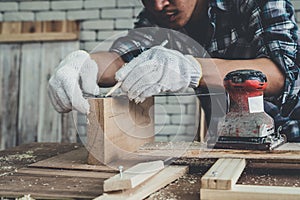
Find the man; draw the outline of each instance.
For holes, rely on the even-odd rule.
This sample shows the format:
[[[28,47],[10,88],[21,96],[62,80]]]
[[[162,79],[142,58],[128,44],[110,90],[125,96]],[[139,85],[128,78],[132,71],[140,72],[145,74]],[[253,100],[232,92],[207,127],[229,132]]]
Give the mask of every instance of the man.
[[[223,78],[229,72],[240,69],[255,69],[261,71],[267,76],[268,86],[265,92],[266,98],[265,109],[275,120],[276,128],[282,127],[282,132],[286,134],[290,141],[297,141],[300,137],[300,117],[299,84],[300,44],[297,33],[298,29],[295,22],[293,8],[289,0],[142,0],[145,8],[139,16],[135,28],[150,27],[161,27],[178,31],[187,35],[203,46],[211,58],[209,58],[191,46],[185,44],[185,39],[170,31],[165,36],[170,40],[174,40],[172,46],[162,47],[158,45],[162,42],[157,39],[157,28],[129,32],[128,36],[118,39],[111,48],[110,52],[103,52],[90,55],[82,51],[78,51],[71,54],[61,63],[59,69],[49,82],[50,86],[49,93],[56,110],[60,112],[68,112],[73,108],[87,114],[90,108],[87,102],[82,96],[82,92],[93,94],[97,94],[99,90],[97,83],[101,86],[110,86],[120,81],[122,90],[127,93],[129,98],[139,102],[152,95],[167,91],[176,92],[188,87],[201,91],[207,91],[207,87],[223,87]]]

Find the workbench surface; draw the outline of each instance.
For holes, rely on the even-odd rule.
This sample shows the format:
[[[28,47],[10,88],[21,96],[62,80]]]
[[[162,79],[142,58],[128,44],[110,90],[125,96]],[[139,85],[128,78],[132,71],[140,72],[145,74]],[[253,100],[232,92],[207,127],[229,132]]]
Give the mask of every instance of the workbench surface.
[[[103,192],[103,181],[107,178],[113,176],[117,171],[107,170],[101,173],[97,168],[87,167],[86,162],[86,151],[79,150],[84,148],[79,144],[38,143],[31,144],[23,145],[10,149],[0,151],[0,197],[18,197],[30,194],[33,198],[62,199],[60,198],[91,199],[100,196]],[[151,195],[146,199],[190,199],[188,200],[200,199],[200,180],[203,175],[213,164],[217,159],[215,155],[211,158],[207,158],[196,155],[192,158],[188,151],[187,155],[175,161],[174,164],[179,165],[189,165],[190,172],[179,179]],[[251,176],[251,170],[246,171],[238,182],[248,184],[283,185],[295,187],[300,187],[300,173],[299,165],[300,161],[299,152],[283,166],[287,166],[293,160],[293,169],[281,176],[283,172],[280,165],[273,165],[280,168],[279,173],[275,168],[271,173],[259,170]],[[34,166],[35,164],[58,155],[63,155],[67,152],[76,152],[77,150],[82,155],[74,155],[78,158],[69,158],[63,161],[61,165],[57,161],[52,163],[50,167],[40,165]],[[147,152],[147,149],[153,149],[153,147],[145,147],[142,152]],[[154,147],[161,148],[157,143]],[[191,151],[196,150],[193,146]],[[282,151],[286,153],[291,151]]]

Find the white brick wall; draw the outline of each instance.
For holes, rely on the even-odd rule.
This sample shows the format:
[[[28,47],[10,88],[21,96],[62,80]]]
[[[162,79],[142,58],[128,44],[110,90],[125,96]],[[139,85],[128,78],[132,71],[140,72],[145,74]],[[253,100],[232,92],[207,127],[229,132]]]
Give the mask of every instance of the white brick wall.
[[[108,49],[111,44],[109,41],[103,42],[105,40],[113,36],[126,33],[127,30],[132,28],[135,18],[142,9],[141,0],[42,0],[32,1],[10,0],[2,0],[0,3],[0,21],[32,21],[36,20],[40,21],[61,20],[78,20],[81,24],[81,29],[80,40],[81,44],[80,48],[89,51],[93,49],[101,43],[101,49]],[[155,110],[156,114],[155,118],[156,128],[156,139],[161,141],[180,140],[192,141],[196,129],[194,125],[197,121],[196,112],[196,98],[187,96],[183,97],[173,97],[156,97],[156,106]],[[300,21],[300,0],[291,0],[297,12],[298,24]],[[78,127],[79,135],[84,135],[85,131],[84,126],[85,118],[81,116],[81,126]],[[192,93],[193,91],[187,91]]]

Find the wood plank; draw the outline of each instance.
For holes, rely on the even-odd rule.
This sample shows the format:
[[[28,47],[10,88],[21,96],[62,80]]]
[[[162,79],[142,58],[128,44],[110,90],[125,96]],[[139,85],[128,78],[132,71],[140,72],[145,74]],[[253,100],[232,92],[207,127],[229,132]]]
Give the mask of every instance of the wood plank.
[[[18,174],[38,175],[46,177],[47,176],[57,176],[74,177],[95,178],[108,179],[115,175],[117,173],[109,172],[98,172],[92,171],[86,170],[88,171],[82,170],[73,170],[65,169],[67,170],[59,169],[52,169],[38,168],[34,168],[30,167],[32,168],[22,168],[17,170]]]
[[[157,173],[164,168],[164,164],[163,161],[151,161],[153,162],[148,162],[140,163],[126,170],[122,173],[122,176],[118,174],[104,181],[104,190],[105,192],[121,190],[134,188],[148,179]]]
[[[97,200],[118,200],[120,199],[125,200],[129,200],[144,199],[145,198],[154,192],[162,188],[184,175],[188,171],[188,167],[186,166],[168,166],[158,173],[145,182],[133,189],[125,190],[121,192],[117,192],[105,193],[101,196],[94,199]]]
[[[1,177],[0,182],[0,197],[18,197],[30,194],[32,198],[37,199],[92,199],[102,194],[103,183],[104,179],[102,178],[85,177],[63,176],[49,176],[34,174],[26,174],[12,173],[14,174]]]
[[[34,44],[26,44],[22,45],[22,52],[20,74],[20,83],[19,104],[18,127],[18,133],[19,131],[18,139],[19,143],[28,143],[37,141],[37,131],[39,116],[38,117],[39,110],[38,101],[40,93],[40,78],[41,50],[41,44],[36,43]]]
[[[34,33],[36,34],[28,33],[24,33],[20,34],[15,34],[11,35],[7,34],[3,35],[0,35],[0,42],[4,42],[8,43],[15,42],[27,42],[31,41],[31,42],[50,41],[63,41],[74,40],[78,40],[78,34],[76,33]]]
[[[201,179],[201,188],[206,189],[214,189],[229,190],[233,188],[243,171],[246,165],[246,163],[245,159],[219,159],[208,171]]]
[[[89,152],[88,164],[97,164],[102,163],[107,164],[113,161],[121,158],[137,150],[143,144],[154,141],[154,122],[153,118],[154,114],[153,112],[154,98],[149,98],[141,104],[136,104],[128,100],[128,98],[124,96],[119,97],[99,98],[93,98],[89,99],[91,113],[88,115],[87,140],[87,148]]]
[[[287,199],[292,200],[299,200],[300,198],[300,188],[291,187],[269,186],[244,185],[237,185],[231,190],[227,190],[205,189],[201,189],[200,194],[200,198],[203,200],[242,200],[240,199],[247,200],[264,200],[268,199],[277,200]]]
[[[38,117],[39,115],[37,137],[38,142],[76,142],[76,133],[75,120],[76,112],[64,114],[57,113],[51,105],[47,90],[49,80],[51,76],[54,72],[60,61],[65,57],[71,52],[75,50],[79,49],[79,42],[75,41],[71,42],[61,42],[43,43],[41,46],[40,82],[39,85],[39,104]]]
[[[17,138],[18,130],[17,126],[18,120],[17,121],[18,111],[18,104],[19,86],[20,78],[19,80],[20,66],[20,54],[21,45],[12,45],[0,44],[0,109],[0,149],[3,149],[14,146],[18,143]]]
[[[62,154],[31,164],[29,167],[44,168],[62,169],[83,170],[95,171],[110,172],[118,172],[117,170],[105,165],[91,165],[87,164],[87,160],[88,154],[87,150],[84,148],[78,148],[80,149],[75,150]]]
[[[285,150],[276,149],[269,151],[247,150],[218,149],[209,149],[204,145],[198,142],[189,143],[185,142],[169,142],[171,143],[163,142],[148,143],[141,147],[137,154],[141,156],[159,156],[189,158],[191,159],[196,158],[200,159],[203,158],[243,158],[253,160],[275,161],[282,162],[299,163],[300,159],[300,149],[294,149],[288,150],[291,143],[285,144]]]
[[[42,22],[2,22],[1,25],[0,42],[4,42],[8,43],[13,42],[27,42],[32,41],[30,42],[47,41],[58,41],[79,40],[79,27],[78,22],[74,21],[44,21]]]
[[[2,22],[2,26],[1,35],[7,35],[16,34],[20,34],[22,29],[22,23],[20,22]]]
[[[42,32],[42,22],[40,21],[24,21],[26,22],[22,22],[22,31],[20,32],[25,33],[38,33]]]

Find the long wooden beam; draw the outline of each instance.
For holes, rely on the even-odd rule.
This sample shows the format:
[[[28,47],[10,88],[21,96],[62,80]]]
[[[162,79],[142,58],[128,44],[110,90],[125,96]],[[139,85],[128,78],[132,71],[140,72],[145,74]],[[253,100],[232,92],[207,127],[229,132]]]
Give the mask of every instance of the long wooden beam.
[[[140,150],[136,153],[142,156],[154,156],[181,158],[195,158],[199,159],[208,158],[239,158],[253,160],[259,160],[276,162],[277,161],[281,162],[300,163],[300,144],[296,145],[292,143],[291,144],[288,143],[284,145],[286,148],[277,149],[269,151],[251,150],[243,150],[221,149],[212,149],[208,148],[204,145],[198,142],[191,142],[193,143],[185,142],[179,142],[175,143],[171,142],[170,143],[160,142],[156,142],[158,143],[147,144],[140,148]],[[290,144],[293,147],[289,148]]]

